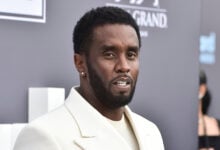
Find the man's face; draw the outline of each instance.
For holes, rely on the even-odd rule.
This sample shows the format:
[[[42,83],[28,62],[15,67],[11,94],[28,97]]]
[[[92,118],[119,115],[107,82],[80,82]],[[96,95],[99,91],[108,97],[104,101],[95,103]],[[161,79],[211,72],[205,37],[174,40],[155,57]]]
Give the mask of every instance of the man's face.
[[[93,34],[93,39],[89,50],[89,54],[87,60],[87,65],[89,81],[93,94],[98,100],[101,104],[109,108],[117,108],[123,106],[127,104],[131,101],[135,88],[137,78],[139,69],[139,43],[137,35],[135,31],[132,27],[128,25],[114,24],[106,24],[108,25],[101,26],[94,29]]]

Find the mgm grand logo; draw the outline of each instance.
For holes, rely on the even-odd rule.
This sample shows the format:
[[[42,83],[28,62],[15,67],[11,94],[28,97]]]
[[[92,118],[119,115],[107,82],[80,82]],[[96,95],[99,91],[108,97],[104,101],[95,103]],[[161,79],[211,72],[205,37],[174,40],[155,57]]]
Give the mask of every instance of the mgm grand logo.
[[[122,8],[129,12],[133,17],[136,21],[140,28],[140,33],[142,37],[147,37],[149,33],[148,32],[147,30],[151,28],[164,29],[168,28],[168,23],[167,10],[160,7],[160,1],[158,0],[134,0],[114,0],[111,2],[106,3],[107,6],[113,6]]]

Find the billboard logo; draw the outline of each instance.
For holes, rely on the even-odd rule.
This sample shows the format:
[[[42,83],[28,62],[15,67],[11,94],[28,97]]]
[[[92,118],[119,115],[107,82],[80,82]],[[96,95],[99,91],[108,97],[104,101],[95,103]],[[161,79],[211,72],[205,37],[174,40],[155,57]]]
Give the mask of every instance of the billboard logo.
[[[154,0],[153,6],[156,7],[160,8],[159,7],[159,0]]]
[[[143,3],[144,0],[129,0],[130,5],[131,4],[135,4],[139,5]],[[119,2],[118,3],[122,1],[120,0],[115,0],[115,2]]]
[[[200,38],[200,63],[207,64],[213,64],[215,63],[215,59],[216,43],[216,33],[212,32],[209,35],[205,36],[206,35],[201,35]]]
[[[130,5],[131,4],[135,4],[140,5],[142,4],[144,0],[129,0]],[[158,7],[159,9],[159,0],[154,0],[153,5],[154,7]],[[118,3],[122,1],[120,0],[115,0],[115,2],[119,2]]]
[[[106,3],[107,6],[112,6],[119,7],[123,9],[124,9],[131,14],[136,21],[138,25],[140,28],[140,33],[142,37],[148,37],[149,35],[148,30],[151,29],[164,29],[168,28],[168,23],[167,10],[165,9],[160,8],[160,1],[158,0],[150,0],[146,1],[142,0],[113,0],[113,2]]]

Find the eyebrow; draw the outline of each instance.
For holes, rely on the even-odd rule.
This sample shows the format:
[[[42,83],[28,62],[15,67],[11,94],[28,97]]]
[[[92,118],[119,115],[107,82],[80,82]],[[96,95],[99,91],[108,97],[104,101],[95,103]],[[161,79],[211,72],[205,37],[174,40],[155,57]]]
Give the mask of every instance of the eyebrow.
[[[116,50],[118,48],[116,46],[112,45],[103,45],[102,48],[104,50]]]
[[[117,48],[117,46],[113,45],[105,45],[101,46],[101,49],[104,50],[116,50]],[[128,46],[128,48],[126,49],[134,51],[139,51],[140,49],[140,47],[138,46]]]
[[[139,46],[129,46],[128,49],[129,50],[135,51],[139,51],[140,50]]]

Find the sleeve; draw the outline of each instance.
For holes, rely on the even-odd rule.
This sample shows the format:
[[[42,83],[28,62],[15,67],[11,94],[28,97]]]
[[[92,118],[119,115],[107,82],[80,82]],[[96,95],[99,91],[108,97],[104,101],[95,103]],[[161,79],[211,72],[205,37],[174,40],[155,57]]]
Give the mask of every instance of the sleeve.
[[[45,131],[39,128],[35,127],[28,126],[24,128],[19,135],[15,143],[13,150],[61,150],[60,146],[58,144],[54,138],[49,134]]]

